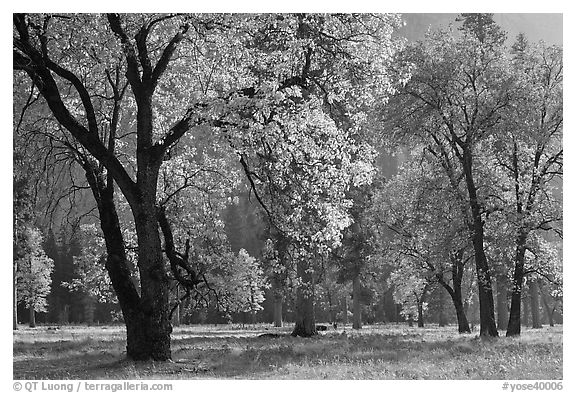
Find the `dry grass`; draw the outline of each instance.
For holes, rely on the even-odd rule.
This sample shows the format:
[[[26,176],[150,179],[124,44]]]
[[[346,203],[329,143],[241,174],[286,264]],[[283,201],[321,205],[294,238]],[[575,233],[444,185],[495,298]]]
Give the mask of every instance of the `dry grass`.
[[[459,335],[455,326],[440,328],[420,328],[389,324],[366,327],[360,331],[329,330],[313,338],[306,339],[289,337],[289,328],[276,329],[257,326],[245,329],[227,326],[200,326],[175,328],[173,336],[173,362],[133,362],[125,359],[123,327],[66,327],[56,330],[22,328],[14,333],[14,379],[183,379],[206,378],[277,379],[562,379],[562,327],[524,330],[521,338],[504,338],[481,340],[475,334]],[[276,338],[257,337],[263,332],[276,332],[286,334]]]

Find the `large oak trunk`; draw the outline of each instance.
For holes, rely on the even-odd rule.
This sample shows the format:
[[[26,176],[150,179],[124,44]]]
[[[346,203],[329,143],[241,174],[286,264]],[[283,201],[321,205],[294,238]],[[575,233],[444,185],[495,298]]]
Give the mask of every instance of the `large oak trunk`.
[[[361,296],[361,284],[359,275],[356,275],[353,280],[353,295],[352,293],[353,299],[353,329],[362,329],[361,304],[360,298]]]
[[[152,285],[152,289],[143,289],[141,298],[133,282],[126,255],[125,245],[114,200],[114,189],[111,179],[106,179],[95,163],[85,163],[84,167],[87,179],[97,203],[100,217],[101,228],[104,235],[107,253],[106,267],[121,308],[126,326],[127,342],[127,357],[136,360],[166,360],[170,358],[170,335],[171,327],[168,320],[168,286],[165,280],[154,280],[150,276],[162,278],[163,264],[159,270],[159,275],[151,265],[150,258],[158,263],[162,263],[159,236],[156,244],[151,240],[154,236],[145,235],[150,229],[143,226],[141,215],[138,235],[143,234],[151,244],[153,250],[157,245],[157,253],[153,254],[149,244],[145,244],[140,249],[143,239],[139,241],[139,256],[140,278],[142,286]],[[142,257],[142,253],[149,253],[147,257]],[[151,300],[156,294],[160,298]]]
[[[316,335],[317,333],[315,322],[314,305],[314,286],[312,274],[309,270],[309,266],[307,262],[303,261],[298,261],[297,266],[297,275],[302,280],[302,284],[297,288],[296,301],[296,321],[294,329],[291,334],[292,336],[309,337]]]
[[[141,191],[141,204],[137,208],[133,207],[138,245],[138,268],[140,276],[141,293],[140,298],[140,315],[142,319],[142,333],[147,341],[147,349],[152,359],[157,360],[171,360],[170,337],[172,330],[170,319],[169,294],[169,283],[162,251],[155,197],[156,193],[156,169],[152,168],[149,173],[139,167],[139,187]]]

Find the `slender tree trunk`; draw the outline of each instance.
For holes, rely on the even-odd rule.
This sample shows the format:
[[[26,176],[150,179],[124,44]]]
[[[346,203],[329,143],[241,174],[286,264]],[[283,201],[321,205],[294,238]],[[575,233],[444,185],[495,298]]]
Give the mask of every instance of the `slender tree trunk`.
[[[360,300],[361,292],[361,284],[359,275],[356,275],[353,280],[353,292],[352,297],[353,295],[353,329],[362,329],[361,304]]]
[[[274,326],[277,327],[282,327],[283,323],[282,319],[283,297],[281,293],[276,292],[274,295],[273,311],[274,321]]]
[[[500,275],[496,276],[497,294],[497,327],[502,330],[506,329],[508,320],[507,293],[508,288],[506,276]]]
[[[421,298],[417,303],[418,315],[417,324],[418,322],[418,327],[424,327],[423,308],[423,302]]]
[[[540,310],[538,286],[535,280],[529,282],[530,301],[532,318],[532,328],[542,328],[542,325],[540,317]]]
[[[484,232],[481,206],[478,200],[477,190],[472,173],[472,153],[467,145],[463,150],[463,166],[469,198],[469,202],[473,219],[472,228],[472,241],[474,249],[478,286],[478,292],[480,311],[480,336],[498,336],[494,314],[494,302],[492,290],[492,283],[487,260],[484,249]]]
[[[312,274],[309,270],[309,264],[305,261],[299,260],[297,264],[297,276],[302,280],[302,284],[297,288],[296,301],[296,321],[292,336],[309,337],[316,335],[317,333],[315,322],[314,307],[314,286]]]
[[[522,288],[524,273],[525,246],[527,237],[525,233],[520,233],[516,240],[516,250],[514,270],[513,281],[513,285],[511,297],[510,315],[508,325],[506,336],[513,336],[520,335],[521,331],[521,320]]]
[[[29,327],[34,328],[36,327],[36,323],[35,312],[34,307],[30,306],[29,309]]]

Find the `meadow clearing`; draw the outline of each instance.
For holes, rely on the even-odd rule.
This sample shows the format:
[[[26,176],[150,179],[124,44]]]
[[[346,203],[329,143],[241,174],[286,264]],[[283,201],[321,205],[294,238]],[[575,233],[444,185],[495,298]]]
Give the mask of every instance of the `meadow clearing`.
[[[416,328],[401,324],[366,326],[361,330],[353,331],[350,327],[327,330],[312,338],[290,337],[291,323],[283,328],[273,328],[268,325],[242,326],[234,325],[175,326],[172,338],[172,362],[135,362],[126,359],[124,326],[73,326],[29,328],[21,325],[13,336],[13,379],[248,379],[471,379],[546,380],[563,378],[562,326],[538,329],[524,328],[521,337],[505,338],[502,330],[498,339],[480,339],[477,334],[458,334],[456,326]],[[266,333],[280,334],[276,337],[258,337]]]

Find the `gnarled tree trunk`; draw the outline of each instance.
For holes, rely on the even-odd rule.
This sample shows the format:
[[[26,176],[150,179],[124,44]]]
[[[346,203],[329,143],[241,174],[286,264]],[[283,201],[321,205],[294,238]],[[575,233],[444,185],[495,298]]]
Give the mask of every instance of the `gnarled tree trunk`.
[[[135,218],[136,230],[138,241],[138,263],[141,286],[141,300],[140,305],[142,320],[142,329],[147,341],[147,347],[150,352],[150,357],[155,360],[167,360],[171,358],[170,343],[170,336],[172,329],[169,316],[169,290],[168,279],[164,264],[155,210],[149,213],[145,207]]]
[[[82,164],[86,173],[86,177],[96,200],[105,241],[107,253],[106,267],[121,308],[126,326],[127,342],[127,357],[136,360],[165,360],[170,358],[170,337],[171,327],[168,320],[168,285],[165,281],[165,298],[162,291],[154,292],[155,288],[143,291],[146,297],[140,295],[133,283],[126,255],[124,240],[114,200],[114,186],[111,178],[106,178],[95,162],[86,161]],[[143,252],[151,252],[146,245],[141,251],[139,247],[139,255],[140,278],[142,285],[150,285],[150,282],[159,282],[150,279],[150,275],[159,276],[152,268],[148,270],[149,274],[141,275],[146,262],[140,259]],[[156,292],[160,298],[155,300],[156,304],[156,310],[150,299]],[[163,310],[158,310],[158,303],[162,304]]]
[[[314,284],[312,274],[309,269],[309,265],[306,261],[300,260],[297,263],[297,275],[302,281],[301,285],[297,288],[296,301],[296,321],[294,329],[291,336],[310,337],[316,335],[317,333],[315,322],[314,303]]]

